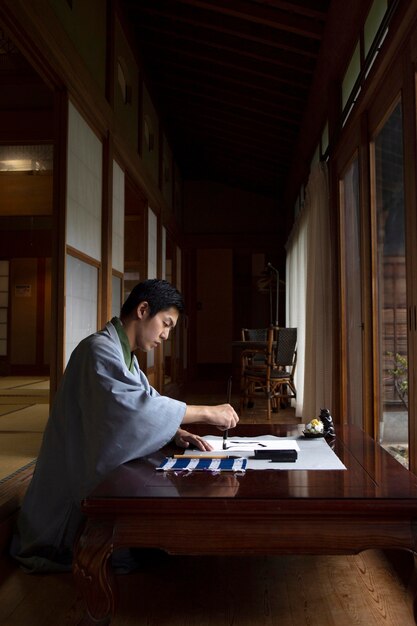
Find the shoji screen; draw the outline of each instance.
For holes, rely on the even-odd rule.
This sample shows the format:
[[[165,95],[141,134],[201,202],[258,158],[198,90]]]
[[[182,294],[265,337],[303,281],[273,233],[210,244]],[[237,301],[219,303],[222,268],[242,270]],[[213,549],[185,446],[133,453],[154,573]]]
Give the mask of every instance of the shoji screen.
[[[166,263],[166,228],[162,226],[161,237],[161,264],[162,262],[161,269],[161,278],[165,280],[169,280],[167,278]]]
[[[148,209],[148,278],[157,278],[157,217],[150,207]],[[154,351],[152,350],[147,353],[147,363],[148,367],[154,367]]]
[[[175,283],[178,290],[181,291],[182,287],[182,265],[181,260],[182,260],[180,247],[179,249],[178,245],[176,248],[176,283]]]
[[[122,278],[124,270],[124,236],[125,188],[125,182],[124,173],[116,161],[113,161],[113,200],[112,223],[112,266],[113,270],[112,281],[112,315],[119,315],[121,306],[122,292]]]
[[[149,206],[148,211],[148,278],[157,278],[157,218],[155,214]]]
[[[183,315],[183,321],[179,327],[178,334],[179,336],[177,345],[182,345],[182,357],[181,357],[181,353],[177,350],[177,357],[182,359],[182,365],[184,369],[187,369],[187,354],[188,350],[187,345],[188,340],[187,329],[186,317]],[[176,245],[176,286],[179,291],[182,292],[182,256],[181,249]]]
[[[65,336],[65,362],[67,362],[73,349],[81,339],[97,330],[98,304],[98,274],[101,261],[102,178],[102,143],[73,105],[69,102],[68,122],[66,240],[67,250],[65,295],[66,299]]]
[[[101,259],[101,226],[102,204],[102,143],[71,103],[69,103],[68,135],[67,208],[66,239],[66,244],[100,262]]]
[[[68,253],[66,267],[66,324],[65,357],[67,363],[73,350],[81,340],[97,330],[98,275],[98,269],[93,265],[91,265],[69,254]]]

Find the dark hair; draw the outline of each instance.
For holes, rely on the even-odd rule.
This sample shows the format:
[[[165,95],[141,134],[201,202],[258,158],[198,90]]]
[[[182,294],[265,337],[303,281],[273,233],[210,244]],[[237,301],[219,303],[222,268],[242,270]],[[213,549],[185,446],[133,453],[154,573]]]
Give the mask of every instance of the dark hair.
[[[146,301],[149,305],[151,318],[158,313],[171,307],[175,307],[180,314],[184,309],[184,303],[181,293],[175,287],[165,280],[159,279],[150,279],[137,284],[132,290],[123,305],[120,313],[121,317],[126,317],[142,302]]]

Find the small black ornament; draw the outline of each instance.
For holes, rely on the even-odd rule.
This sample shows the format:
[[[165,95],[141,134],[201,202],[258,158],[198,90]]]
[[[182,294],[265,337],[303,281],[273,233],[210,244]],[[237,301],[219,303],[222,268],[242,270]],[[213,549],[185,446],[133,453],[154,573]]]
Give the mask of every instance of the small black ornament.
[[[335,436],[335,431],[332,417],[328,409],[322,408],[320,411],[319,419],[323,422],[323,434],[326,436]]]

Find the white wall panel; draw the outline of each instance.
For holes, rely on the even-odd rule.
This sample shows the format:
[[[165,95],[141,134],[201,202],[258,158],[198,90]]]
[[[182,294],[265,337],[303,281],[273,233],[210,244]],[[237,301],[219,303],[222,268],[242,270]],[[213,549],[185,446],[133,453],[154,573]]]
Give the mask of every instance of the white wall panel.
[[[98,268],[88,264],[68,254],[66,260],[66,297],[65,320],[65,365],[66,365],[73,350],[81,340],[97,330],[98,304]]]
[[[122,280],[117,276],[112,276],[112,317],[120,315],[122,294]]]
[[[155,214],[149,206],[148,211],[148,278],[157,278],[157,218]]]
[[[148,209],[148,278],[157,278],[157,217],[150,207]],[[152,367],[154,364],[154,352],[153,350],[147,353],[147,363],[148,367]]]
[[[166,276],[166,228],[162,226],[161,239],[161,278],[165,280],[167,279]]]
[[[179,291],[181,291],[182,287],[182,261],[181,250],[177,245],[176,250],[176,259],[177,263],[176,268],[176,286]]]
[[[123,274],[124,268],[124,224],[125,202],[125,195],[124,191],[125,179],[124,172],[117,163],[116,161],[113,161],[113,200],[112,223],[112,267]]]
[[[101,226],[102,204],[102,143],[75,108],[70,101],[69,105],[68,128],[67,184],[66,244],[101,262]]]

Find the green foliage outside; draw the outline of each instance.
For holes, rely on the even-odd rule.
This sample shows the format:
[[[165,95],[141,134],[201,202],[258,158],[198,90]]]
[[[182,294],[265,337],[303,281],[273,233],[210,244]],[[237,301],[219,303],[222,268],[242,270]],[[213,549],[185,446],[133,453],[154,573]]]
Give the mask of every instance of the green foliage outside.
[[[394,366],[387,371],[393,376],[394,386],[404,406],[408,409],[408,367],[407,356],[404,356],[397,353],[388,352],[387,354],[394,360]]]

